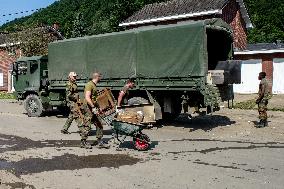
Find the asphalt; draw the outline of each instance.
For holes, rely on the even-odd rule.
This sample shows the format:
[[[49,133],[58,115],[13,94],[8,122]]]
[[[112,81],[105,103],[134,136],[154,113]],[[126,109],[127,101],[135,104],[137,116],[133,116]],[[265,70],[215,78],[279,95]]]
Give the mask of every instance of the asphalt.
[[[174,121],[166,123],[160,128],[154,128],[144,131],[150,138],[152,142],[149,151],[138,151],[133,148],[132,138],[128,137],[126,141],[118,147],[114,145],[109,149],[96,149],[87,150],[79,148],[80,140],[77,127],[73,124],[69,130],[73,133],[69,135],[61,135],[60,130],[66,120],[63,116],[55,114],[39,118],[29,118],[24,112],[21,104],[10,101],[0,101],[0,188],[55,188],[99,188],[111,189],[134,188],[142,189],[147,188],[219,188],[277,188],[282,189],[284,182],[284,127],[283,112],[269,112],[269,128],[258,129],[254,127],[253,122],[257,120],[257,112],[248,110],[231,110],[225,109],[210,116],[188,120],[186,116]],[[109,140],[111,136],[111,128],[105,126],[105,140]],[[89,142],[95,139],[95,129],[89,138]]]

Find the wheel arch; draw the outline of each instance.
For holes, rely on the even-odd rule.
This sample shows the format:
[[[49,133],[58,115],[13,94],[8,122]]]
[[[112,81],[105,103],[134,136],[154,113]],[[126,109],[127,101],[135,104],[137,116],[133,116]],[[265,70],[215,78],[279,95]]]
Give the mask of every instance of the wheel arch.
[[[23,97],[25,100],[28,96],[34,94],[32,95],[36,95],[39,96],[38,92],[33,90],[27,90],[23,93]]]

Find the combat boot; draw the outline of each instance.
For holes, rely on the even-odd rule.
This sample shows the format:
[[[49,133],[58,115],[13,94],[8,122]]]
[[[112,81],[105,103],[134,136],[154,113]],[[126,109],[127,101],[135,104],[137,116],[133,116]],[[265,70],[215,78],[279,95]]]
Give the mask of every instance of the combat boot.
[[[259,123],[257,123],[255,127],[260,128],[266,127],[265,126],[264,120],[260,120]]]
[[[92,149],[92,146],[88,143],[87,142],[84,138],[83,140],[82,138],[80,147],[83,148],[88,149]]]
[[[109,149],[110,147],[110,145],[109,144],[105,142],[100,140],[99,142],[98,140],[98,144],[96,146],[97,148],[102,149],[102,148]]]
[[[63,134],[71,134],[68,130],[62,129],[61,132]]]
[[[268,121],[266,120],[262,121],[264,122],[264,127],[268,127]]]

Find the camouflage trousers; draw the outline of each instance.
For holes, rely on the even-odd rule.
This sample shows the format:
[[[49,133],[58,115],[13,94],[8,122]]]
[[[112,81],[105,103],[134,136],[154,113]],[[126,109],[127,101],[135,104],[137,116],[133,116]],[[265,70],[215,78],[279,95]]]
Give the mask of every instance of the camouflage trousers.
[[[76,117],[76,115],[75,117],[73,113],[72,113],[72,110],[69,114],[67,119],[63,127],[63,130],[69,131],[68,130],[70,127],[74,119],[75,121]]]
[[[63,129],[68,130],[71,125],[74,119],[78,127],[80,135],[82,140],[86,140],[88,137],[90,130],[91,132],[91,127],[86,122],[84,116],[81,117],[78,111],[78,110],[75,109],[75,105],[74,104],[70,106],[69,105],[70,111],[70,113],[67,120],[66,121],[64,126]],[[80,109],[82,112],[83,113],[82,109]]]
[[[75,107],[74,103],[70,103],[72,102],[68,103],[67,105],[70,110],[70,112],[66,121],[63,127],[63,130],[68,131],[68,130],[70,127],[73,121],[77,119],[75,118],[79,117],[77,116],[74,108]]]
[[[96,136],[97,140],[99,140],[103,138],[103,127],[100,120],[99,119],[96,115],[94,115],[88,105],[84,103],[83,106],[84,121],[84,125],[85,129],[89,129],[90,132],[91,128],[91,127],[93,123],[96,127]]]
[[[264,100],[264,99],[260,101],[258,105],[259,119],[262,120],[267,120],[267,108],[268,100]]]

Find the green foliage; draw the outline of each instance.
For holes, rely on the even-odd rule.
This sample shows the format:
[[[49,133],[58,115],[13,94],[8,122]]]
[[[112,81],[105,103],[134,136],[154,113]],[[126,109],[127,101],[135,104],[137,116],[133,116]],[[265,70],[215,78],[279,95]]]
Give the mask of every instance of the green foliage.
[[[10,32],[19,31],[23,28],[32,28],[37,27],[43,25],[51,25],[57,21],[60,25],[60,31],[66,38],[97,34],[116,31],[121,30],[118,26],[119,23],[130,16],[136,11],[143,7],[146,4],[164,1],[162,0],[91,0],[61,0],[54,3],[45,9],[42,10],[35,13],[30,16],[15,20],[4,25],[0,29]],[[85,26],[84,30],[81,29]]]
[[[0,99],[15,99],[14,95],[4,92],[0,92]]]
[[[249,31],[248,39],[249,43],[272,42],[276,42],[276,40],[280,40],[284,41],[284,1],[282,0],[244,0],[245,3],[249,12],[250,17],[254,26],[254,28]]]
[[[86,27],[86,23],[85,25],[84,19],[81,13],[78,13],[73,23],[73,28],[71,37],[82,37],[86,35],[87,35]]]

